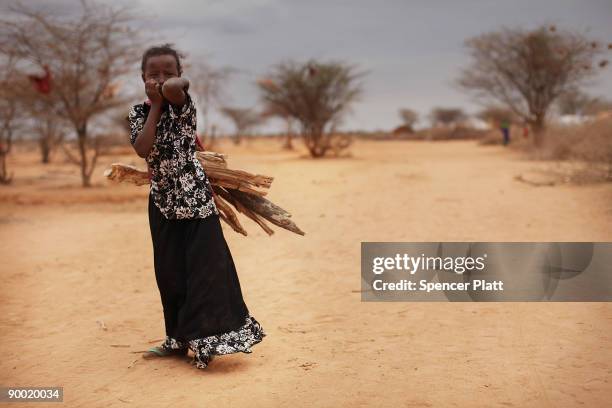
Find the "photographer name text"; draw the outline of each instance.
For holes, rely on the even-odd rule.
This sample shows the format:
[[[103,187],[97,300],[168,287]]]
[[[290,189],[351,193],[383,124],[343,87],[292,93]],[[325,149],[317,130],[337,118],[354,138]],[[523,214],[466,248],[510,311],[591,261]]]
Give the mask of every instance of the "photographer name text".
[[[428,257],[423,254],[419,256],[411,256],[407,254],[397,254],[393,257],[375,257],[372,261],[372,274],[380,275],[387,271],[407,271],[411,276],[421,271],[446,271],[461,275],[466,271],[477,272],[485,269],[486,254],[480,257],[448,257],[432,256]],[[473,279],[468,282],[431,282],[426,279],[415,280],[403,279],[393,282],[386,282],[382,279],[375,279],[372,283],[372,288],[376,291],[423,291],[428,293],[435,291],[466,291],[470,290],[489,291],[503,291],[503,281],[499,280],[489,281],[482,279]]]

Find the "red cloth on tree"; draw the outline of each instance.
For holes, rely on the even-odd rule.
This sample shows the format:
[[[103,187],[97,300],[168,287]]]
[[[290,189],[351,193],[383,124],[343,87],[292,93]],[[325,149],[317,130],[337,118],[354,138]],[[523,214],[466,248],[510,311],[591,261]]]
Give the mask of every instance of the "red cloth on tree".
[[[51,82],[52,78],[50,70],[47,64],[43,66],[45,72],[43,76],[32,75],[28,75],[28,78],[34,83],[36,90],[40,93],[45,94],[49,94],[51,90]]]

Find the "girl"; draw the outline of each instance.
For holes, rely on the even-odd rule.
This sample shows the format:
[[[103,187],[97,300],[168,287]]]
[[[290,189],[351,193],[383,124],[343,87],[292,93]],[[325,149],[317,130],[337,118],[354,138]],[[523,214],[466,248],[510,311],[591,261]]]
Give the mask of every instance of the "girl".
[[[151,183],[148,207],[149,222],[153,245],[155,274],[163,308],[166,337],[161,345],[148,350],[142,357],[152,358],[187,354],[189,348],[195,353],[192,362],[198,368],[206,368],[213,356],[238,352],[251,353],[250,347],[260,342],[266,334],[259,323],[250,313],[244,302],[235,266],[220,224],[219,212],[214,202],[212,187],[202,166],[195,156],[196,144],[196,110],[188,91],[190,82],[183,77],[179,54],[168,44],[147,49],[142,58],[142,76],[148,100],[131,108],[128,117],[131,131],[130,140],[138,155],[146,159]]]

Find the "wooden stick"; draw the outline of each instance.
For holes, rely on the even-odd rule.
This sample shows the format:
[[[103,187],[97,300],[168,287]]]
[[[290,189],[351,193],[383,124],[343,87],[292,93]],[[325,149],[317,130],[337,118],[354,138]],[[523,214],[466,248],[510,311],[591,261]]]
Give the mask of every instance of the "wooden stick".
[[[555,186],[557,183],[554,181],[533,181],[525,178],[520,174],[515,176],[514,175],[514,179],[521,182],[535,186]]]
[[[205,163],[213,165],[218,165],[224,168],[227,167],[227,156],[228,155],[210,151],[196,151],[196,156],[200,162],[204,161]]]
[[[218,185],[227,188],[227,189],[238,190],[254,195],[263,196],[267,194],[267,192],[263,191],[256,190],[249,187],[238,182],[230,182],[222,180],[219,180],[209,175],[209,179],[212,184]]]
[[[121,182],[125,181],[133,183],[137,185],[141,185],[150,184],[150,181],[148,177],[148,173],[130,165],[119,163],[111,163],[111,168],[104,171],[104,175],[109,179],[117,182]]]
[[[259,215],[250,210],[237,200],[227,191],[221,187],[217,186],[213,186],[213,188],[217,194],[218,194],[235,207],[237,210],[253,220],[260,225],[263,230],[269,235],[272,235],[274,232],[265,222]]]
[[[215,195],[214,197],[214,201],[220,213],[221,218],[229,224],[235,231],[247,236],[247,231],[243,228],[235,214],[231,209],[228,204],[221,199]]]
[[[220,180],[236,182],[240,184],[251,184],[258,187],[269,188],[273,180],[273,177],[261,175],[256,175],[240,170],[222,168],[205,165],[204,169],[207,175],[216,179]]]
[[[306,235],[293,221],[289,219],[291,215],[286,211],[265,198],[246,194],[240,191],[234,190],[229,190],[230,194],[232,195],[245,206],[274,224],[280,227],[301,235]]]

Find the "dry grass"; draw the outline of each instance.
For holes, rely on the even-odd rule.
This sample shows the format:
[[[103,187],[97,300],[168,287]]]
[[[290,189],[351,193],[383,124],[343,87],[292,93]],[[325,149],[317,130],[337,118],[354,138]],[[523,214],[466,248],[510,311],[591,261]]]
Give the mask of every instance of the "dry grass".
[[[528,148],[526,142],[514,146],[527,151],[528,157],[538,160],[553,160],[562,162],[567,170],[566,179],[574,182],[585,183],[591,182],[612,181],[612,118],[606,118],[579,125],[552,127],[548,129],[543,138],[543,146],[539,149]]]
[[[487,130],[482,130],[464,126],[448,127],[438,126],[440,127],[434,127],[418,132],[425,140],[431,140],[435,141],[444,140],[473,140],[482,138],[490,132]]]
[[[487,130],[482,130],[464,126],[448,127],[441,126],[423,129],[412,133],[404,132],[396,132],[398,133],[378,131],[380,132],[365,132],[356,134],[357,137],[367,140],[383,140],[396,141],[405,140],[410,141],[419,140],[438,141],[461,140],[476,140],[484,137],[490,132]]]

